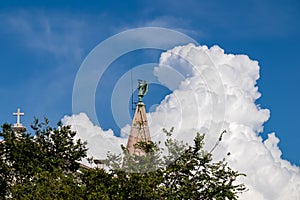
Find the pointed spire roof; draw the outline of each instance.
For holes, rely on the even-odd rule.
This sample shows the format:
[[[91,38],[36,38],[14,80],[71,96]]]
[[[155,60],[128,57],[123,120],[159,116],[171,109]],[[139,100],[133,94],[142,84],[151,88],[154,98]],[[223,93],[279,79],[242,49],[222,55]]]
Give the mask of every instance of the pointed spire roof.
[[[144,84],[142,81],[139,81],[138,89],[139,89],[138,95],[139,99],[139,101],[137,104],[135,112],[133,119],[130,133],[127,144],[127,148],[130,154],[144,155],[145,153],[140,149],[135,148],[134,145],[139,142],[141,141],[146,142],[150,142],[151,140],[149,128],[147,119],[145,106],[143,102],[142,103],[142,99],[147,92],[148,90],[148,85],[144,80]]]

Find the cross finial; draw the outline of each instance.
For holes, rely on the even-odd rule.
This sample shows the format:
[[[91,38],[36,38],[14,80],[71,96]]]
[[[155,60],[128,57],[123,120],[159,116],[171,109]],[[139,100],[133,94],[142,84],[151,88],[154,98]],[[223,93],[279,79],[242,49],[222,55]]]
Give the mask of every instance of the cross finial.
[[[23,116],[24,114],[25,113],[21,113],[20,108],[18,108],[16,113],[13,113],[14,116],[17,116],[17,123],[13,125],[15,126],[13,127],[23,127],[21,123],[20,122],[20,116]]]

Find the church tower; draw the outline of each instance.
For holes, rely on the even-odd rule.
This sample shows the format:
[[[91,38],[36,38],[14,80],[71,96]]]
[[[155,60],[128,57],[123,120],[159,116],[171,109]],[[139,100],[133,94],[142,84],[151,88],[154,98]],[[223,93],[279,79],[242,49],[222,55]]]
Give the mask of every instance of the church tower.
[[[147,119],[146,114],[145,103],[144,105],[143,100],[144,94],[145,96],[148,91],[148,84],[144,81],[143,83],[140,79],[138,85],[138,102],[136,106],[135,113],[133,119],[131,128],[130,133],[127,144],[127,148],[130,154],[143,155],[145,155],[145,152],[144,152],[140,149],[134,147],[135,144],[141,141],[144,142],[150,142],[151,140],[149,128]]]

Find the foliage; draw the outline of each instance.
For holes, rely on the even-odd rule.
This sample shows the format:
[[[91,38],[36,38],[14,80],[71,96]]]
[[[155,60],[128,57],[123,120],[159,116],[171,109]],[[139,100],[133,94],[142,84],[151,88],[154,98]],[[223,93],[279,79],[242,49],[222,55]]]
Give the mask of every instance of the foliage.
[[[24,133],[15,133],[8,124],[4,124],[0,136],[4,138],[5,143],[0,143],[1,163],[0,190],[1,196],[7,199],[238,199],[238,194],[245,191],[245,186],[241,184],[236,184],[236,180],[241,174],[228,167],[226,161],[213,162],[212,154],[203,150],[204,142],[204,136],[199,134],[195,137],[193,146],[184,144],[171,138],[172,131],[163,130],[167,137],[165,143],[166,149],[161,149],[154,142],[139,142],[134,146],[146,153],[142,155],[131,155],[126,148],[122,147],[123,155],[108,154],[108,169],[95,168],[91,169],[80,168],[79,161],[86,157],[86,151],[85,142],[73,139],[76,133],[72,131],[69,126],[63,126],[60,122],[57,128],[51,128],[46,120],[40,124],[37,119],[32,126],[35,136]]]
[[[35,136],[22,132],[16,133],[9,124],[4,124],[0,133],[5,142],[0,143],[0,163],[1,177],[0,196],[15,199],[42,199],[35,195],[41,194],[46,199],[50,199],[55,194],[65,196],[61,193],[65,192],[65,195],[71,195],[70,191],[63,191],[66,189],[65,182],[72,183],[67,185],[77,188],[75,172],[79,169],[79,161],[86,156],[86,149],[85,144],[79,140],[74,140],[75,132],[71,131],[70,126],[63,126],[59,122],[57,128],[50,128],[47,118],[41,123],[36,119],[32,126]],[[45,195],[49,195],[49,198]]]
[[[189,146],[183,150],[181,155],[173,162],[168,165],[164,171],[163,186],[163,197],[171,197],[175,199],[236,199],[238,193],[244,191],[245,189],[244,185],[240,184],[235,185],[236,178],[241,175],[243,175],[229,168],[224,160],[214,163],[212,159],[212,154],[203,150],[204,142],[204,135],[197,134],[194,140],[194,146]],[[174,147],[172,139],[167,140],[167,145],[170,149]]]
[[[153,142],[148,143],[140,142],[135,146],[145,151],[146,155],[129,155],[127,149],[123,148],[124,152],[123,163],[120,155],[108,155],[111,169],[109,173],[113,178],[112,182],[105,186],[109,192],[111,188],[115,196],[109,196],[109,199],[238,199],[238,194],[246,190],[244,185],[235,183],[238,176],[243,175],[228,167],[226,161],[213,162],[211,152],[207,152],[203,150],[204,142],[204,135],[197,134],[194,140],[194,145],[190,146],[181,142],[171,138],[172,131],[163,130],[168,137],[165,143],[168,153],[164,156],[163,149],[159,149]],[[96,169],[95,174],[99,173]]]

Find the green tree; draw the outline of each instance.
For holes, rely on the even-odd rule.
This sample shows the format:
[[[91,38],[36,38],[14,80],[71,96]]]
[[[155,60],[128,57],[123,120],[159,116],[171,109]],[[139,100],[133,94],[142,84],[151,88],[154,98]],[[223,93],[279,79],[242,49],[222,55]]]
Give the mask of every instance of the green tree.
[[[197,134],[194,140],[194,145],[192,146],[183,145],[176,141],[169,139],[166,141],[166,145],[171,153],[164,159],[169,162],[171,160],[175,158],[175,160],[168,165],[163,171],[163,186],[159,188],[162,190],[162,196],[166,199],[237,199],[239,193],[245,191],[246,187],[242,184],[236,184],[235,182],[238,176],[244,175],[230,169],[224,159],[218,162],[213,162],[212,153],[203,150],[204,144],[204,135]]]
[[[76,133],[70,129],[70,126],[63,126],[60,122],[57,128],[50,127],[47,118],[41,123],[36,119],[32,126],[34,132],[34,136],[23,132],[16,133],[7,123],[3,125],[0,135],[4,140],[0,145],[0,153],[1,157],[0,164],[1,175],[0,179],[1,183],[0,189],[0,193],[2,197],[14,199],[59,199],[59,197],[66,199],[71,199],[63,197],[72,197],[75,191],[79,191],[80,187],[77,183],[77,177],[76,172],[79,168],[79,161],[86,156],[86,149],[85,144],[80,140],[75,140],[74,137]]]
[[[231,169],[224,160],[217,162],[213,162],[211,152],[203,151],[204,141],[204,135],[197,134],[194,140],[194,145],[190,146],[181,142],[171,138],[171,132],[164,130],[168,137],[165,143],[168,154],[164,156],[163,149],[158,148],[158,145],[151,142],[147,143],[143,142],[138,143],[135,147],[143,150],[147,155],[130,155],[126,148],[122,147],[124,152],[123,156],[112,154],[108,155],[110,171],[106,172],[100,169],[94,170],[86,170],[82,175],[84,178],[82,184],[86,186],[88,193],[87,199],[94,199],[94,197],[106,199],[211,199],[238,199],[238,194],[247,190],[243,184],[235,184],[237,177],[243,175]]]
[[[247,190],[243,184],[237,184],[236,180],[241,174],[231,169],[224,160],[213,162],[212,153],[203,150],[204,144],[204,135],[197,134],[192,145],[188,145],[176,140],[172,139],[172,131],[163,130],[167,137],[165,143],[166,149],[162,149],[152,142],[139,142],[134,146],[145,151],[145,155],[131,155],[126,148],[122,147],[123,155],[108,154],[108,169],[92,168],[88,169],[80,168],[80,161],[85,158],[87,149],[84,142],[74,139],[76,133],[72,131],[70,126],[63,126],[60,122],[56,128],[49,127],[48,119],[41,123],[36,119],[32,126],[34,134],[30,134],[21,132],[17,133],[13,131],[10,125],[4,124],[0,133],[5,142],[0,143],[0,194],[3,199],[127,199],[238,199],[238,194]]]

